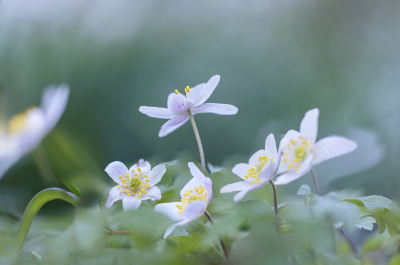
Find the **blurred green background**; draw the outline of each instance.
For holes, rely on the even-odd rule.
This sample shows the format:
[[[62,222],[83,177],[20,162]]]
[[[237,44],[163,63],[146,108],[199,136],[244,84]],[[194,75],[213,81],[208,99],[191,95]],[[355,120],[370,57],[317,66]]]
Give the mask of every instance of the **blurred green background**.
[[[141,158],[151,161],[153,165],[183,157],[187,160],[199,161],[197,145],[189,122],[165,138],[158,138],[158,131],[165,120],[151,118],[138,112],[140,106],[166,107],[169,93],[205,82],[213,75],[220,74],[221,80],[208,102],[234,104],[240,111],[234,116],[203,114],[195,116],[205,151],[206,162],[231,169],[235,163],[246,162],[252,153],[264,147],[265,137],[273,132],[278,140],[290,129],[298,130],[306,110],[320,108],[318,139],[335,134],[355,140],[359,146],[355,152],[319,165],[316,170],[324,194],[332,190],[353,189],[364,195],[379,194],[399,201],[400,109],[400,1],[231,1],[101,1],[3,1],[0,5],[0,72],[2,129],[10,116],[30,106],[40,104],[41,91],[49,84],[68,83],[71,88],[70,98],[65,112],[57,127],[42,143],[57,176],[75,178],[93,188],[93,194],[87,195],[89,206],[108,194],[100,183],[112,183],[103,170],[112,161],[121,161],[129,165]],[[0,208],[20,214],[32,196],[50,185],[42,180],[32,157],[28,155],[15,165],[0,182]],[[308,175],[278,190],[290,197],[302,183],[312,184]],[[64,210],[55,203],[47,205],[48,210]],[[240,180],[232,175],[230,181]]]

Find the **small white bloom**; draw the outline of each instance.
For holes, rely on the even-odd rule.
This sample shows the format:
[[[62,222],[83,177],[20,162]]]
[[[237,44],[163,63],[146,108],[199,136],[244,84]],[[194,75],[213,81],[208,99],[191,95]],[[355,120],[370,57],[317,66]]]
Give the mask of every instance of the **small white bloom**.
[[[125,211],[132,210],[137,210],[143,200],[151,199],[152,200],[161,200],[161,192],[159,188],[154,185],[159,182],[166,171],[165,164],[160,164],[152,169],[150,163],[142,159],[140,159],[138,163],[133,165],[129,170],[123,163],[116,161],[109,164],[105,170],[108,174],[118,185],[111,189],[105,205],[108,209],[115,201],[122,200],[123,207]]]
[[[288,131],[285,136],[289,141],[287,145],[283,150],[282,155],[282,160],[279,172],[285,172],[279,176],[275,182],[276,185],[282,185],[287,184],[297,179],[305,174],[314,166],[324,161],[350,152],[356,149],[357,144],[353,141],[340,136],[330,136],[322,139],[316,142],[318,129],[318,125],[319,109],[315,108],[307,112],[300,125],[300,132],[293,130]]]
[[[265,150],[262,149],[253,154],[249,160],[249,164],[243,163],[237,164],[231,171],[245,181],[229,184],[221,188],[221,193],[227,193],[237,191],[241,191],[234,196],[234,201],[238,201],[244,197],[248,192],[259,188],[267,184],[275,175],[279,167],[281,155],[281,149],[287,142],[285,138],[280,141],[279,151],[277,151],[275,139],[273,134],[270,134],[266,139],[265,146]]]
[[[174,221],[179,221],[168,228],[164,236],[165,239],[177,226],[185,225],[203,215],[213,196],[212,186],[212,182],[210,178],[204,176],[204,174],[196,167],[194,163],[189,162],[188,165],[193,178],[183,188],[180,193],[182,200],[179,202],[157,204],[154,210],[165,215]]]
[[[204,103],[211,95],[218,84],[220,79],[220,75],[215,75],[206,83],[200,84],[192,88],[188,87],[185,88],[185,92],[186,96],[183,95],[177,90],[169,95],[167,104],[168,108],[164,108],[141,106],[138,111],[151,117],[165,119],[170,119],[160,128],[159,137],[164,137],[184,124],[189,118],[188,110],[190,109],[193,116],[194,115],[200,113],[213,113],[221,115],[232,115],[236,114],[238,110],[235,106],[226,104]]]
[[[64,84],[57,86],[49,86],[43,91],[42,98],[41,107],[31,107],[26,110],[11,117],[8,123],[8,132],[5,134],[0,133],[0,179],[5,172],[23,156],[38,146],[41,141],[54,127],[63,114],[68,100],[69,92],[69,87]]]

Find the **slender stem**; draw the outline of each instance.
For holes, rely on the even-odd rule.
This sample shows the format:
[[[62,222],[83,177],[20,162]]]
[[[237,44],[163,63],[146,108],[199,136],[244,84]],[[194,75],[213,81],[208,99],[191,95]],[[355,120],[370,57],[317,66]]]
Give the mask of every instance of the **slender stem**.
[[[190,109],[189,108],[188,112],[192,126],[194,131],[198,146],[201,160],[201,164],[204,170],[205,168],[206,170],[205,161],[204,153],[203,149],[199,133],[193,116]]]
[[[55,178],[52,169],[44,151],[44,150],[40,144],[32,153],[35,161],[41,174],[43,179],[47,182],[50,183],[55,181]]]
[[[313,168],[311,166],[311,173],[314,186],[315,190],[315,194],[319,194],[319,189],[318,182],[316,176],[316,175]]]
[[[127,231],[118,231],[110,229],[107,232],[108,235],[131,235],[132,233],[133,232]]]
[[[347,241],[351,248],[354,253],[357,253],[357,248],[353,241],[349,238],[342,228],[343,227],[341,227],[337,229],[339,232],[345,239]]]
[[[223,237],[219,237],[220,244],[223,250],[225,257],[226,258],[230,257],[229,256],[227,248],[222,238]],[[214,221],[212,217],[208,212],[207,209],[204,214],[210,222],[212,225],[214,222]]]
[[[278,215],[278,209],[277,198],[277,194],[276,187],[273,181],[272,180],[271,178],[270,183],[273,191],[273,195],[274,207],[275,215]]]

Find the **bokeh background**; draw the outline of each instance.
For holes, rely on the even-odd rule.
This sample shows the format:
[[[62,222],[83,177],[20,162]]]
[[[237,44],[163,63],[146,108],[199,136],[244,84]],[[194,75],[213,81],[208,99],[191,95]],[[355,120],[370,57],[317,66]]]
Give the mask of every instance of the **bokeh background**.
[[[240,111],[234,116],[203,114],[195,116],[203,144],[207,163],[231,169],[237,162],[246,162],[252,153],[264,147],[265,137],[273,132],[278,140],[290,129],[298,130],[305,112],[313,108],[320,108],[318,139],[334,134],[345,136],[357,142],[360,147],[354,152],[315,167],[323,193],[344,189],[355,190],[361,195],[378,194],[399,201],[400,109],[400,1],[287,1],[151,1],[3,1],[0,5],[0,52],[1,128],[5,129],[9,117],[30,106],[40,104],[41,91],[49,84],[68,83],[71,88],[70,98],[65,112],[57,127],[42,143],[56,176],[63,178],[75,177],[94,189],[87,197],[87,205],[95,204],[108,194],[96,184],[112,185],[104,169],[112,160],[132,164],[142,157],[154,164],[183,158],[187,161],[199,161],[197,145],[189,122],[165,138],[158,138],[158,131],[165,120],[151,118],[138,112],[140,106],[166,107],[168,94],[206,81],[215,74],[221,75],[221,81],[208,102],[234,104]],[[0,182],[0,209],[19,216],[33,195],[49,185],[41,177],[32,157],[28,155],[11,168]],[[278,189],[283,198],[292,196],[302,183],[311,184],[309,175]],[[66,210],[66,204],[54,202],[46,206],[43,213]],[[52,185],[63,187],[61,181]],[[232,175],[231,182],[239,180]]]

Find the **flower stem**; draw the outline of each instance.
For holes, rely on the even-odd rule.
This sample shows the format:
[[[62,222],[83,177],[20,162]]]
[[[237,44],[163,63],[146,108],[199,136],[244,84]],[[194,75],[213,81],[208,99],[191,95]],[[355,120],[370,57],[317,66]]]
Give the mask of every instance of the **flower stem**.
[[[357,253],[357,248],[353,241],[350,239],[344,231],[342,227],[341,227],[337,229],[342,236],[343,236],[350,246],[353,252],[356,253]]]
[[[193,116],[190,109],[189,108],[188,112],[192,126],[194,131],[198,146],[201,160],[201,164],[204,170],[205,168],[206,170],[205,161],[204,153],[203,149],[199,133]]]
[[[132,233],[133,232],[127,231],[118,231],[110,229],[107,232],[108,235],[131,235]]]
[[[311,166],[311,171],[310,169],[311,173],[313,182],[315,190],[315,194],[317,194],[318,196],[319,192],[319,188],[318,183],[316,176],[316,175],[313,168]]]
[[[228,251],[224,242],[222,238],[223,237],[219,237],[219,240],[225,256],[225,258],[228,258],[229,256]],[[212,225],[214,222],[214,221],[212,217],[208,212],[209,211],[205,210],[204,214],[210,222]]]
[[[270,183],[273,191],[273,195],[274,207],[275,215],[278,215],[278,209],[277,198],[277,194],[276,187],[273,181],[272,180],[271,178]]]

